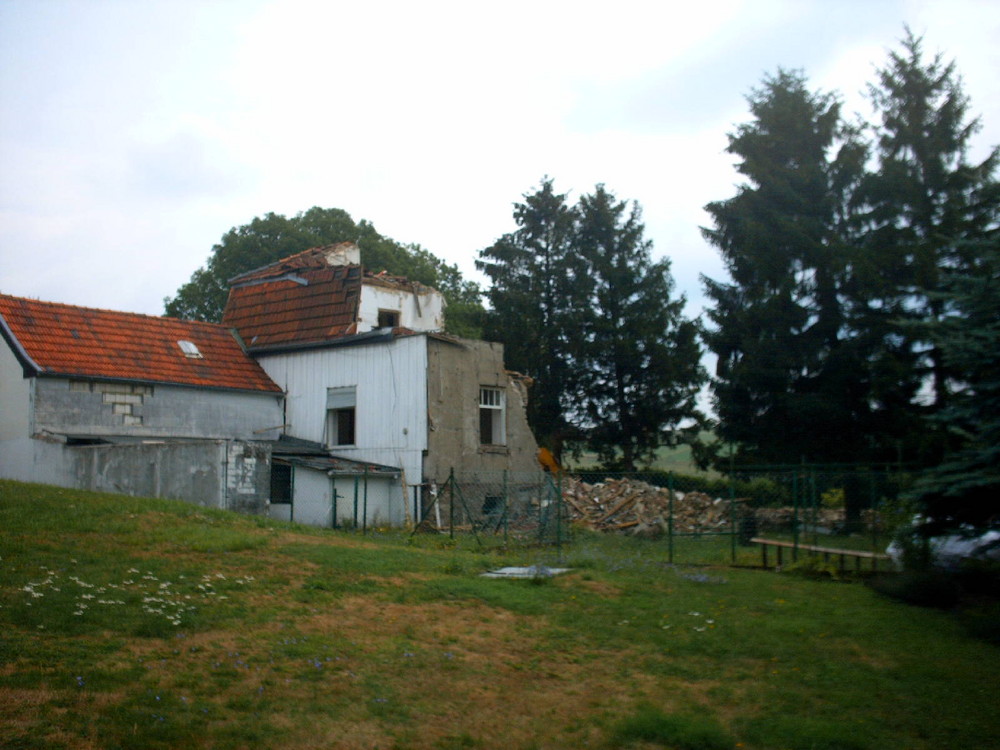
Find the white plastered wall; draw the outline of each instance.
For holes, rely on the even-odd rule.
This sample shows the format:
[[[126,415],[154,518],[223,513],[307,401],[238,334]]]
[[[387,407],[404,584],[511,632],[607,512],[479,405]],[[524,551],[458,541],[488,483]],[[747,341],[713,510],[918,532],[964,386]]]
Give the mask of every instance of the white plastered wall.
[[[440,293],[426,287],[417,287],[424,289],[423,293],[417,294],[409,290],[396,289],[365,283],[362,288],[359,310],[358,333],[367,332],[377,327],[379,310],[391,310],[400,312],[400,326],[416,331],[441,331],[444,326],[444,299]]]

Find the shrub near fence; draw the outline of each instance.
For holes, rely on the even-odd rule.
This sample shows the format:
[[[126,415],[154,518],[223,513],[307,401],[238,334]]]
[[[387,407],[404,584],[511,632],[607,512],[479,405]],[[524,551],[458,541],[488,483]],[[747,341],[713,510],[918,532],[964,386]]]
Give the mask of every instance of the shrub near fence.
[[[787,467],[743,467],[726,478],[709,478],[661,472],[612,473],[593,470],[566,474],[497,472],[455,473],[425,502],[421,528],[454,534],[473,534],[481,545],[567,544],[572,531],[581,528],[640,537],[663,545],[669,562],[683,564],[760,564],[761,552],[750,540],[762,537],[792,545],[787,557],[792,560],[811,553],[809,547],[824,547],[882,553],[889,542],[894,525],[903,514],[897,503],[901,474],[865,467],[795,466]]]

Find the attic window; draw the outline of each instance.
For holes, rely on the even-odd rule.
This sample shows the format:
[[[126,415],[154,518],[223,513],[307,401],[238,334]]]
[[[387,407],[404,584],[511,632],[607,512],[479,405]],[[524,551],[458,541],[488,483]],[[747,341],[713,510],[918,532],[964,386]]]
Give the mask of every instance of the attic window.
[[[377,328],[397,328],[400,324],[400,312],[396,310],[392,310],[380,309],[378,313],[378,319]]]
[[[196,345],[193,342],[185,340],[178,340],[178,345],[186,358],[201,359],[203,356]]]

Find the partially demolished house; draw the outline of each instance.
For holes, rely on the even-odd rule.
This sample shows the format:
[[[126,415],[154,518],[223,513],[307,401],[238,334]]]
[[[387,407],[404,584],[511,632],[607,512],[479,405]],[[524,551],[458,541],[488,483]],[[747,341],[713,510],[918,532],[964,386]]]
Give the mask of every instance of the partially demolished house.
[[[365,271],[355,245],[346,243],[306,251],[233,278],[223,323],[237,330],[252,355],[285,393],[285,432],[329,452],[333,467],[315,455],[275,455],[273,514],[330,525],[353,523],[399,525],[420,518],[435,487],[445,483],[452,468],[465,472],[537,471],[536,446],[525,417],[526,386],[522,378],[504,369],[502,344],[453,338],[442,333],[444,302],[438,291],[399,277]],[[274,498],[289,498],[286,510]],[[359,487],[368,487],[368,497],[359,496]]]
[[[283,417],[283,392],[245,351],[230,330],[216,325],[79,307],[0,295],[0,329],[5,345],[0,347],[0,476],[55,485],[188,500],[204,505],[258,513],[265,512],[270,492],[269,446],[279,435]]]
[[[526,382],[504,368],[502,345],[456,338],[442,334],[444,301],[438,291],[399,277],[365,271],[353,243],[312,249],[234,278],[222,326],[0,296],[0,473],[2,477],[67,486],[182,499],[319,525],[399,525],[419,519],[450,472],[537,472],[536,445],[525,417]]]

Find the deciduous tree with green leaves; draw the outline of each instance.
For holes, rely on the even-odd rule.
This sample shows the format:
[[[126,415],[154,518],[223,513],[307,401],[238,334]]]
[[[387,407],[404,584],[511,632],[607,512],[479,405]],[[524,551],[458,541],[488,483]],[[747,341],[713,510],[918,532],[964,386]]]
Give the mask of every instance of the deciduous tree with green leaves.
[[[164,300],[165,311],[168,316],[213,322],[220,321],[228,295],[228,280],[239,274],[313,247],[352,240],[360,247],[363,265],[370,270],[385,270],[437,288],[446,297],[446,328],[455,335],[476,338],[480,337],[483,313],[478,285],[463,278],[456,266],[445,263],[418,245],[405,246],[378,233],[372,224],[364,220],[356,223],[345,210],[314,207],[291,218],[273,212],[256,218],[247,224],[230,229],[213,249],[207,264],[194,272],[190,281],[181,287],[175,296]]]

